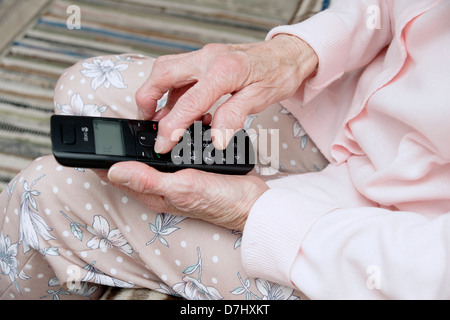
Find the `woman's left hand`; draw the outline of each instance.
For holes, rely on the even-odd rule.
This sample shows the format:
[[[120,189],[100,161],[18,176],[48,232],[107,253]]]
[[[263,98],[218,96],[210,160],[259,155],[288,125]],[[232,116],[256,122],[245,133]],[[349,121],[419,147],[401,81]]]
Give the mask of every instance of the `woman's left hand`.
[[[186,216],[199,219],[230,229],[243,231],[247,218],[254,203],[269,188],[263,180],[254,175],[237,176],[233,175],[222,175],[190,169],[183,170],[173,173],[163,173],[145,164],[137,162],[122,162],[114,165],[108,172],[108,179],[117,187],[129,193],[150,209],[154,211]]]

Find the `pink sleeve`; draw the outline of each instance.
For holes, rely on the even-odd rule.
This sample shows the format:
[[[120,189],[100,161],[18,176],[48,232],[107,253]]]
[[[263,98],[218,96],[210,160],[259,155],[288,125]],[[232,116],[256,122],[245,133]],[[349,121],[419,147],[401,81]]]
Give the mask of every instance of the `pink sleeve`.
[[[448,266],[450,255],[450,203],[448,189],[450,174],[448,161],[449,149],[444,135],[437,136],[435,132],[448,132],[438,125],[425,127],[435,129],[428,140],[423,136],[417,141],[432,141],[443,153],[445,160],[440,161],[434,154],[424,157],[413,152],[421,149],[394,150],[390,156],[398,161],[398,176],[405,167],[405,182],[402,177],[383,176],[366,157],[357,156],[339,165],[330,165],[323,171],[276,179],[268,182],[270,189],[259,198],[252,209],[245,227],[242,244],[242,261],[249,275],[300,289],[310,298],[327,299],[369,299],[376,298],[399,299],[419,298],[434,299],[450,299],[450,272]],[[299,90],[297,102],[306,102],[343,74],[369,64],[392,39],[392,26],[373,30],[366,27],[367,7],[376,4],[381,10],[381,24],[390,25],[389,16],[403,17],[403,26],[407,23],[406,15],[411,19],[439,1],[337,1],[334,7],[298,25],[277,27],[268,37],[281,33],[291,33],[307,41],[319,55],[319,68],[315,77]],[[433,114],[439,120],[448,113],[447,105],[443,103],[432,105],[427,97],[416,106],[425,105],[424,114]],[[415,119],[409,123],[418,126],[417,131],[427,133],[420,120],[423,115],[407,109],[399,120]],[[364,188],[370,188],[381,193],[381,201],[373,202],[362,196]],[[434,101],[448,101],[447,90],[436,91]],[[373,154],[380,154],[376,143],[368,147]],[[440,71],[440,76],[439,89],[448,73]],[[398,201],[404,194],[410,205]],[[422,170],[420,180],[413,180],[419,172],[416,168]],[[365,121],[361,117],[359,124],[380,123]],[[401,4],[392,12],[391,3]],[[422,3],[422,11],[413,8]],[[379,181],[370,180],[378,173]],[[396,138],[401,138],[402,132],[396,132]],[[334,107],[331,103],[325,112]],[[428,154],[434,152],[424,147]],[[415,159],[422,159],[413,166]],[[409,137],[418,137],[417,132]],[[400,198],[392,197],[395,192]],[[397,151],[403,152],[399,158]],[[404,111],[399,107],[396,112]],[[434,214],[436,207],[440,209]]]
[[[448,232],[450,224],[450,215],[446,214],[435,219],[431,219],[421,214],[405,211],[394,211],[378,207],[360,207],[354,208],[337,209],[320,219],[311,227],[310,232],[303,242],[301,252],[296,258],[290,271],[292,283],[299,287],[312,298],[325,299],[388,299],[393,300],[446,299],[450,298],[448,261],[450,257],[450,236]]]
[[[244,267],[250,276],[269,280],[286,286],[298,288],[311,299],[450,299],[448,260],[450,256],[450,215],[446,214],[434,219],[413,212],[395,211],[380,207],[360,195],[355,189],[346,164],[339,166],[331,165],[321,172],[297,175],[275,180],[269,182],[270,189],[258,200],[252,210],[244,231],[242,245],[242,258]]]
[[[242,250],[243,265],[252,276],[270,280],[288,286],[293,286],[292,277],[296,272],[292,270],[292,266],[299,257],[299,253],[304,240],[317,220],[329,214],[335,210],[349,205],[354,206],[370,206],[374,204],[360,196],[349,179],[348,169],[344,166],[340,167],[329,166],[321,172],[293,175],[278,179],[271,180],[267,182],[270,188],[257,201],[253,207],[247,221],[243,235]]]
[[[381,0],[336,0],[330,8],[313,16],[307,20],[297,24],[276,27],[269,32],[267,40],[279,34],[291,34],[297,36],[307,42],[317,53],[319,60],[319,64],[316,76],[308,81],[305,87],[301,87],[297,95],[301,97],[301,102],[306,103],[322,90],[345,73],[358,69],[368,64],[384,48],[389,44],[393,37],[390,16],[390,7],[393,1]],[[374,23],[375,15],[379,17],[380,29]]]
[[[319,58],[319,66],[316,75],[300,88],[296,95],[302,97],[297,100],[295,96],[288,100],[297,105],[302,105],[346,72],[359,68],[368,63],[392,39],[391,28],[369,29],[366,25],[366,11],[369,6],[374,5],[380,8],[380,23],[385,26],[389,24],[388,1],[376,0],[345,0],[334,2],[330,9],[324,11],[299,24],[274,28],[268,35],[268,39],[282,33],[293,34],[307,42],[316,52]],[[309,185],[302,182],[303,176],[296,178],[291,178],[292,183],[289,188],[282,186],[270,189],[256,203],[247,222],[244,236],[243,257],[247,266],[253,275],[268,278],[287,285],[291,284],[290,269],[298,254],[302,241],[309,229],[319,217],[338,208],[334,200],[324,201],[322,187],[303,191],[299,190],[298,185]],[[310,97],[303,99],[303,90]],[[269,261],[267,267],[259,261]],[[271,187],[277,186],[278,181],[273,181]],[[281,218],[273,219],[276,212]],[[326,183],[331,186],[331,181]]]

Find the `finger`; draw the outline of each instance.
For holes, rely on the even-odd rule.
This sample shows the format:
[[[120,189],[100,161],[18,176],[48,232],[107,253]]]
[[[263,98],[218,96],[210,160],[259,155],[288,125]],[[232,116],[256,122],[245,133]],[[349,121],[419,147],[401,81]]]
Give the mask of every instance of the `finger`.
[[[176,88],[169,91],[168,94],[167,100],[163,108],[157,111],[151,119],[151,120],[155,121],[159,121],[167,115],[173,107],[174,105],[181,95],[182,95],[193,85],[188,85],[181,88]]]
[[[154,116],[151,120],[154,121],[159,121],[167,115],[170,110],[169,108],[163,108],[156,112]],[[212,121],[212,116],[210,113],[206,113],[199,119],[196,120],[201,121],[202,121],[202,124],[205,125],[210,126]]]
[[[261,112],[264,110],[270,105],[275,102],[276,99],[270,91],[263,87],[259,87],[259,85],[253,84],[252,86],[246,87],[232,95],[229,99],[219,106],[214,116],[213,126],[216,127],[222,126],[228,128],[237,130],[242,128],[246,118],[249,114],[253,114]]]
[[[182,202],[186,206],[190,202],[191,196],[186,196],[186,193],[196,193],[195,186],[198,176],[208,174],[194,170],[183,170],[184,174],[170,173],[163,173],[143,163],[135,162],[119,162],[111,167],[108,173],[108,180],[116,187],[129,193],[140,202],[144,204],[149,208],[156,211],[169,213],[179,215],[185,215],[189,212],[172,204],[171,199],[178,199],[185,198]]]
[[[195,121],[202,118],[202,117],[214,104],[217,100],[225,94],[219,90],[216,90],[217,87],[210,83],[204,83],[207,81],[201,81],[194,85],[181,96],[167,115],[160,120],[157,139],[155,143],[155,152],[160,153],[166,153],[172,149],[179,140],[171,139],[173,132],[179,132],[180,129],[185,130]]]
[[[212,121],[212,115],[209,113],[207,113],[203,115],[201,119],[203,125],[205,125],[210,126]]]
[[[164,196],[164,186],[166,183],[166,174],[163,173],[141,162],[128,161],[124,162],[120,162],[113,165],[108,172],[108,179],[112,182],[126,187],[138,193],[147,194],[146,193]]]
[[[190,84],[189,84],[180,88],[175,88],[170,90],[169,92],[167,101],[165,106],[171,109],[173,108],[173,107],[182,95],[194,85],[194,83]]]
[[[178,212],[170,204],[165,201],[164,197],[159,195],[155,195],[148,193],[140,193],[130,188],[125,184],[115,182],[108,178],[109,172],[108,170],[94,169],[93,172],[103,181],[127,193],[136,199],[150,209],[156,212],[164,212],[176,214]],[[113,180],[118,181],[117,178]]]
[[[144,119],[151,119],[155,112],[157,105],[157,101],[162,98],[165,93],[174,88],[180,88],[184,86],[197,81],[195,75],[200,73],[196,64],[189,61],[193,59],[184,60],[179,58],[163,56],[155,60],[151,74],[143,84],[137,91],[135,96],[137,105],[141,112]]]
[[[221,150],[227,147],[227,146],[234,134],[239,130],[243,128],[246,117],[250,114],[261,112],[269,105],[270,98],[263,94],[258,90],[247,87],[234,94],[217,109],[212,120],[212,124],[213,142],[215,147]]]
[[[170,109],[166,107],[164,107],[155,113],[155,115],[149,120],[155,121],[159,121],[163,118],[169,113]]]
[[[154,195],[149,193],[139,193],[131,189],[126,186],[114,183],[110,181],[109,183],[116,188],[119,189],[128,194],[132,197],[151,210],[158,213],[163,212],[173,214],[179,214],[178,210],[177,210],[167,202],[166,202],[164,197],[158,195]]]

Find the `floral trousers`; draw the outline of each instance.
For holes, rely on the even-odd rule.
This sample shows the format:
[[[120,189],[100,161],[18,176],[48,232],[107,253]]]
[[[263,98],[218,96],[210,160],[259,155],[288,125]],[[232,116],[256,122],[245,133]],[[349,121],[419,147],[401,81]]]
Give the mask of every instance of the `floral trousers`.
[[[128,195],[101,180],[90,169],[62,167],[50,155],[35,160],[15,177],[0,195],[0,299],[98,299],[108,286],[131,288],[146,288],[188,299],[299,299],[302,293],[264,280],[251,278],[242,267],[240,255],[241,232],[226,229],[194,219],[151,211]],[[80,62],[65,71],[55,87],[55,112],[59,114],[135,118],[138,112],[134,97],[136,91],[150,73],[154,59],[140,55],[127,54],[123,55],[98,57]],[[298,121],[277,103],[262,113],[247,117],[246,128],[279,130],[279,158],[275,169],[270,164],[256,165],[254,174],[258,174],[269,180],[281,175],[321,170],[328,163],[303,130]],[[158,106],[165,106],[162,98]]]

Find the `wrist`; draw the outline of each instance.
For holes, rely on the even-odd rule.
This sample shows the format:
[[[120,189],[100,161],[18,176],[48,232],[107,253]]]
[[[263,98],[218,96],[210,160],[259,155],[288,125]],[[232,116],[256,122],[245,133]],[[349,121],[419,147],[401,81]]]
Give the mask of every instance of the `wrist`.
[[[278,46],[283,49],[287,58],[295,61],[301,73],[305,79],[314,74],[317,69],[319,61],[318,56],[312,47],[306,42],[300,38],[294,35],[288,34],[278,34],[273,38],[268,41],[276,41]]]
[[[254,176],[250,176],[249,179],[250,184],[245,187],[246,192],[242,194],[246,194],[245,198],[245,202],[241,203],[240,207],[241,213],[237,215],[238,219],[234,223],[235,227],[233,228],[240,231],[243,231],[247,220],[250,213],[253,207],[256,202],[269,188],[269,187],[263,180],[258,177]]]

